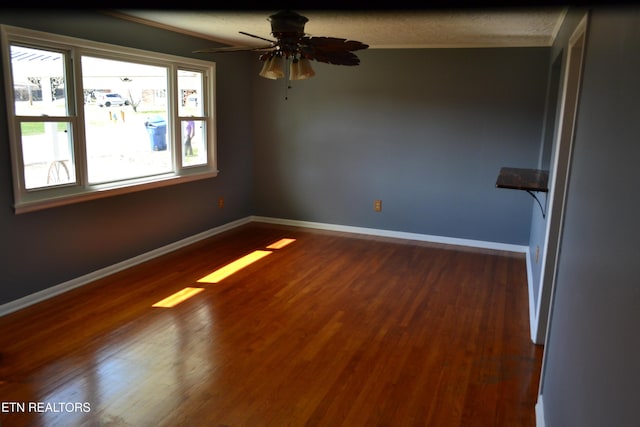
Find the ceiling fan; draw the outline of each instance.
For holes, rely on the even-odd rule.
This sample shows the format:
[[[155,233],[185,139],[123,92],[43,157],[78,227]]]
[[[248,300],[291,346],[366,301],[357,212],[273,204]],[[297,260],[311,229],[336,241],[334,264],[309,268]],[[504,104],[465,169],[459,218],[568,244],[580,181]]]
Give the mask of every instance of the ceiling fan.
[[[352,52],[370,47],[362,42],[332,37],[311,37],[304,32],[305,23],[308,22],[308,18],[290,10],[283,10],[269,16],[274,41],[269,39],[241,31],[238,33],[268,42],[265,46],[253,47],[225,47],[197,50],[193,53],[214,53],[248,51],[263,52],[259,59],[264,62],[260,76],[271,79],[278,79],[284,77],[291,80],[302,80],[316,75],[310,64],[311,60],[330,64],[352,66],[359,65],[360,59]]]

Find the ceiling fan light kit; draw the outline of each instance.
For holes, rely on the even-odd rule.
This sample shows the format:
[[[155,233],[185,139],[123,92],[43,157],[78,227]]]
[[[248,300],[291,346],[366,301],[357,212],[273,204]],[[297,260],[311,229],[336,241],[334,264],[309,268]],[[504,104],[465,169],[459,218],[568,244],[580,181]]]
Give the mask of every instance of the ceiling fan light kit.
[[[264,62],[259,76],[269,79],[301,80],[313,77],[315,73],[311,66],[310,60],[336,65],[356,66],[360,63],[359,58],[352,52],[370,47],[362,42],[331,37],[312,37],[305,34],[304,28],[309,19],[293,11],[283,10],[268,17],[271,24],[271,33],[276,40],[271,40],[240,31],[241,34],[267,41],[270,45],[251,48],[228,47],[199,50],[196,53],[213,53],[247,51],[257,51],[264,52],[259,59]]]
[[[284,58],[277,56],[272,56],[264,60],[262,69],[259,74],[262,77],[274,80],[285,77],[283,62],[284,64]]]
[[[281,56],[271,56],[265,60],[262,68],[259,74],[262,77],[274,80],[286,77],[290,80],[301,80],[313,77],[315,73],[309,60],[304,58],[300,59],[285,59]]]
[[[296,61],[292,61],[290,65],[290,76],[291,80],[301,80],[313,77],[316,74],[311,66],[311,61],[305,58],[303,58]]]

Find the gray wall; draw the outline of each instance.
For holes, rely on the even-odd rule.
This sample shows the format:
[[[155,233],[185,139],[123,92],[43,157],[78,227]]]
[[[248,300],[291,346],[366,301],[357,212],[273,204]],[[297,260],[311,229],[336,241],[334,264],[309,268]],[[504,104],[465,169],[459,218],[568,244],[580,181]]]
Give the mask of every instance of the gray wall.
[[[252,168],[250,124],[247,120],[251,74],[247,71],[253,58],[248,55],[222,57],[217,63],[218,166],[221,172],[216,178],[19,215],[14,215],[4,85],[0,87],[0,225],[0,269],[2,278],[0,282],[0,305],[81,276],[245,216],[252,214]],[[116,44],[205,59],[190,52],[212,44],[202,40],[115,19],[92,12],[11,12],[3,10],[0,16],[0,23],[18,26]],[[225,209],[217,208],[217,199],[225,197]]]
[[[640,26],[640,8],[614,10],[596,9],[592,13],[588,29],[582,88],[568,189],[564,229],[562,233],[557,282],[554,293],[549,334],[546,346],[541,390],[544,404],[545,426],[550,427],[598,427],[605,426],[630,427],[638,425],[638,403],[640,399],[640,340],[637,335],[640,322],[640,253],[638,225],[640,207],[638,166],[640,162]]]
[[[361,66],[352,68],[313,63],[317,73],[313,79],[294,82],[286,101],[284,87],[280,82],[262,81],[257,83],[254,96],[256,140],[255,195],[257,214],[268,216],[522,245],[528,245],[532,199],[524,191],[496,189],[495,184],[500,167],[536,167],[541,137],[549,52],[545,47],[515,49],[360,50]],[[382,213],[373,211],[373,199],[382,199]]]

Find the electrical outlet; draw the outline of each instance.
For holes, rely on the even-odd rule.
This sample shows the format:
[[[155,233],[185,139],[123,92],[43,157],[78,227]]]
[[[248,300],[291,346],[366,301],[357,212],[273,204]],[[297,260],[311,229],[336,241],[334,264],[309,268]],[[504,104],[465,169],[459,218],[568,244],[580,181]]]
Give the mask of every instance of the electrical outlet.
[[[218,206],[219,208],[223,208],[224,206],[224,198],[222,197],[220,197],[218,201]]]
[[[374,211],[379,212],[381,212],[382,208],[382,201],[378,199],[376,200],[374,200]]]

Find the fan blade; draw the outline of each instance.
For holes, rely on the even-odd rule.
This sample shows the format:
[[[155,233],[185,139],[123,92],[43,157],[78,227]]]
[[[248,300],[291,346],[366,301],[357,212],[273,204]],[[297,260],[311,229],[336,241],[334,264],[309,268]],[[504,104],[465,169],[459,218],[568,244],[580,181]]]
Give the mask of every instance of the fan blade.
[[[219,53],[228,52],[251,51],[256,51],[269,50],[275,47],[277,42],[255,35],[241,31],[238,33],[248,36],[262,40],[271,43],[267,46],[254,47],[238,46],[227,47],[213,48],[197,50],[192,53]]]
[[[193,51],[193,53],[223,53],[228,52],[257,51],[268,50],[273,49],[274,45],[268,45],[270,46],[254,47],[239,46],[223,47],[203,49]]]
[[[360,60],[352,51],[364,49],[368,48],[368,45],[355,41],[338,38],[328,37],[305,37],[303,40],[303,45],[301,49],[302,56],[321,62],[337,65],[341,65],[354,66],[359,64]]]
[[[352,51],[366,49],[370,46],[358,41],[351,40],[347,40],[343,38],[327,37],[304,37],[302,42],[317,49],[328,50],[341,50]]]
[[[246,32],[240,31],[239,32],[239,33],[247,36],[255,38],[275,44],[276,42],[272,40],[255,35]]]
[[[334,65],[356,66],[360,64],[360,60],[356,55],[351,52],[347,51],[339,52],[325,52],[315,51],[312,53],[307,53],[303,50],[303,57],[309,59]]]

